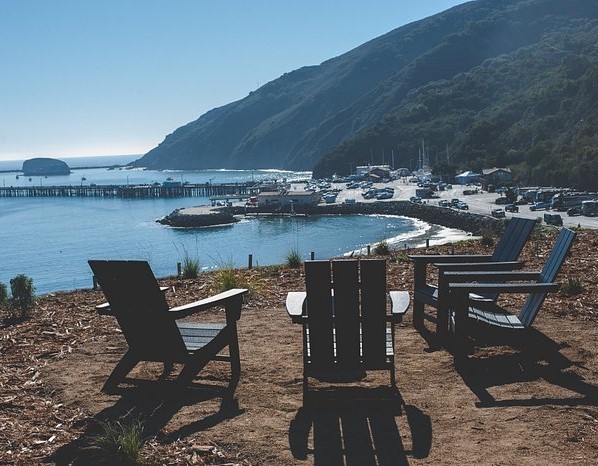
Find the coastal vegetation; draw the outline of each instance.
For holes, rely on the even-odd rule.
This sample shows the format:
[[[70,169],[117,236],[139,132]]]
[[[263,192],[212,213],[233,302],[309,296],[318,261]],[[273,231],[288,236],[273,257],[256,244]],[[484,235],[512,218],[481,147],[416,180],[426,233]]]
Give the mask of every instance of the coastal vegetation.
[[[183,260],[181,274],[182,278],[195,278],[198,276],[200,269],[200,264],[199,259],[195,257],[191,257],[190,255],[186,253]]]
[[[252,287],[249,283],[239,269],[235,268],[233,261],[229,261],[221,264],[221,266],[214,272],[212,284],[211,288],[213,293],[218,293],[237,288],[247,288],[251,293]]]
[[[580,280],[575,277],[569,277],[566,283],[562,287],[562,292],[568,296],[572,296],[577,295],[583,292],[583,287]]]
[[[309,66],[288,73],[254,91],[245,98],[213,110],[168,135],[164,142],[133,164],[153,168],[240,168],[273,167],[312,170],[316,178],[350,173],[359,164],[393,163],[397,167],[416,168],[423,140],[432,164],[445,165],[452,171],[510,166],[519,183],[563,186],[598,191],[598,110],[595,104],[598,94],[598,5],[594,0],[481,0],[469,2],[423,20],[399,28],[317,66]]]
[[[389,243],[385,240],[382,240],[375,245],[374,249],[374,253],[378,255],[386,256],[390,254],[391,250]]]
[[[300,253],[298,249],[297,248],[293,248],[286,254],[285,259],[285,263],[288,267],[295,268],[299,268],[302,264],[302,258]]]
[[[131,465],[138,464],[141,449],[144,443],[143,432],[143,424],[137,420],[126,422],[123,420],[116,420],[112,421],[102,421],[98,423],[99,431],[90,437],[89,442],[89,446],[84,448],[84,452],[90,455],[84,459],[95,463],[93,464],[120,465]]]
[[[31,310],[35,304],[35,287],[33,283],[33,279],[23,274],[19,274],[10,280],[11,297],[8,296],[6,284],[0,282],[0,309],[4,309],[8,310],[7,320],[12,321],[21,321],[29,318]]]

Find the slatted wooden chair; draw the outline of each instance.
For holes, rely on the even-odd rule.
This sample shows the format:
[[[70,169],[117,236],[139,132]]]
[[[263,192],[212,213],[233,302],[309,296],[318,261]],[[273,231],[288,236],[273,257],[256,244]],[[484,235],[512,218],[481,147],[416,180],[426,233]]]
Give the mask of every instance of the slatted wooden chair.
[[[391,312],[386,311],[386,262],[382,260],[334,260],[330,261],[306,261],[305,266],[306,292],[290,292],[287,297],[286,308],[293,322],[302,324],[304,365],[303,392],[304,404],[307,400],[310,376],[321,378],[349,372],[373,370],[390,370],[390,385],[396,390],[394,355],[394,324],[400,322],[409,305],[409,292],[390,292]]]
[[[148,263],[144,261],[116,261],[90,260],[89,264],[108,302],[97,307],[99,313],[112,315],[116,318],[128,345],[128,349],[103,386],[104,391],[111,392],[139,361],[153,361],[164,363],[164,377],[171,371],[175,363],[185,364],[178,378],[182,384],[190,383],[202,368],[210,361],[229,361],[231,365],[231,378],[228,388],[231,397],[238,383],[241,369],[237,334],[237,322],[240,317],[243,295],[248,291],[244,289],[233,289],[199,301],[169,309],[163,288],[160,288]],[[176,321],[182,318],[212,307],[225,307],[226,323],[197,323]],[[228,345],[228,354],[221,353]]]
[[[448,293],[448,280],[444,282],[445,287],[438,289],[443,285],[440,281],[440,277],[445,271],[490,270],[500,271],[521,269],[524,264],[517,260],[535,225],[536,220],[512,217],[506,227],[492,255],[412,255],[408,256],[414,263],[414,325],[418,328],[422,328],[424,319],[430,320],[436,323],[436,335],[440,340],[447,336],[448,328],[448,312],[446,296],[439,295]],[[433,264],[439,270],[439,278],[438,285],[426,283],[429,264]],[[499,295],[493,292],[487,292],[477,297],[477,299],[495,301]],[[425,304],[436,309],[436,316],[425,312]]]
[[[531,327],[541,308],[548,293],[557,291],[561,285],[554,281],[573,243],[575,236],[573,231],[563,228],[560,233],[550,254],[545,264],[540,272],[485,272],[481,271],[473,272],[446,272],[451,275],[450,292],[450,326],[457,342],[457,348],[464,348],[464,342],[472,332],[474,325],[479,324],[501,329],[518,331],[527,329]],[[530,294],[517,315],[498,304],[485,302],[481,306],[470,298],[471,293],[522,293]]]

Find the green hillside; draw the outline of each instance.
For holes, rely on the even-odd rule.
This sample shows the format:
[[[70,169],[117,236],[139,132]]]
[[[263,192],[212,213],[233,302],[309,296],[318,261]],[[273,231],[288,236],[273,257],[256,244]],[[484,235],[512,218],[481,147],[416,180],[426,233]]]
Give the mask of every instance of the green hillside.
[[[545,31],[537,41],[485,60],[479,65],[448,80],[438,80],[411,91],[396,108],[369,129],[360,132],[352,139],[328,152],[314,167],[315,176],[325,176],[335,172],[346,173],[351,163],[390,161],[391,149],[396,163],[409,167],[415,166],[421,141],[425,139],[432,163],[449,163],[456,169],[480,169],[495,166],[511,166],[521,183],[568,186],[598,190],[598,140],[597,136],[598,110],[598,22],[595,18],[596,5],[591,4],[594,19],[578,19],[548,14],[550,7],[583,2],[529,1],[520,3],[519,8],[542,5],[544,14],[527,23],[525,28]],[[485,29],[503,29],[504,15],[500,13],[487,17]],[[478,29],[479,24],[462,32],[473,42],[472,29]],[[444,53],[443,57],[449,60],[459,60],[458,56]],[[479,41],[486,33],[481,31]]]
[[[396,166],[414,167],[421,141],[425,139],[432,162],[448,164],[454,169],[479,169],[490,166],[510,165],[523,183],[566,185],[598,190],[598,171],[595,111],[598,81],[598,1],[589,0],[477,0],[395,30],[320,65],[301,68],[272,81],[241,100],[213,110],[177,130],[135,164],[155,168],[268,168],[313,169],[316,177],[347,173],[354,164],[389,162],[392,155]]]

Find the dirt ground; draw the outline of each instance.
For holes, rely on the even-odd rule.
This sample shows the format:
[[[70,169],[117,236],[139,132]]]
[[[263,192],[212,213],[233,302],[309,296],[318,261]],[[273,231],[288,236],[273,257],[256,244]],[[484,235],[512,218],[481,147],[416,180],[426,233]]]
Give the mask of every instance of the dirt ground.
[[[92,464],[86,448],[102,420],[137,420],[143,427],[146,440],[141,456],[144,464],[358,465],[433,464],[595,464],[598,460],[598,304],[596,299],[598,230],[581,230],[557,281],[579,280],[583,292],[570,296],[562,290],[547,299],[532,331],[526,335],[523,347],[487,346],[481,338],[465,362],[456,366],[451,353],[435,344],[434,334],[413,329],[411,310],[396,331],[396,368],[400,397],[393,397],[388,390],[388,372],[369,373],[365,379],[329,392],[312,406],[302,407],[302,361],[301,326],[292,324],[283,307],[287,291],[304,289],[302,270],[283,267],[264,267],[238,272],[251,290],[239,324],[242,375],[232,403],[221,402],[230,371],[225,363],[210,363],[189,388],[177,391],[172,380],[157,381],[162,366],[154,363],[141,363],[113,395],[106,395],[99,390],[127,346],[112,316],[98,316],[93,307],[104,299],[100,291],[84,290],[41,297],[30,319],[20,323],[4,320],[0,343],[0,464]],[[213,290],[217,276],[211,272],[193,280],[166,279],[168,302],[173,306],[208,296]],[[530,271],[540,268],[555,238],[554,231],[536,233],[521,255]],[[412,289],[412,268],[401,252],[388,257],[388,289]],[[483,249],[477,240],[416,251],[422,253],[479,252]],[[201,319],[214,320],[217,313],[205,313]]]

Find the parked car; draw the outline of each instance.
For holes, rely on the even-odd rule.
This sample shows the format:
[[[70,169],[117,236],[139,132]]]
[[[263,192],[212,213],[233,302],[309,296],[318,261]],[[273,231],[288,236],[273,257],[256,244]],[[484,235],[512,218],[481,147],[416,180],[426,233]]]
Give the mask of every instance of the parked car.
[[[384,192],[380,192],[376,195],[376,199],[378,200],[391,199],[393,198],[393,193],[386,191],[382,191]]]
[[[517,205],[513,204],[507,204],[504,209],[506,212],[510,212],[515,213],[519,212],[519,208]]]
[[[420,197],[412,196],[411,198],[410,196],[410,201],[416,203],[422,203],[422,199]]]
[[[507,215],[505,215],[505,211],[502,209],[493,209],[491,212],[492,217],[499,218],[503,218]]]
[[[549,209],[551,207],[551,203],[549,202],[537,202],[530,206],[530,210],[533,211]]]
[[[551,214],[545,213],[544,216],[544,220],[546,224],[558,226],[562,226],[564,224],[563,223],[561,215],[557,214]]]
[[[581,207],[572,207],[567,210],[567,214],[570,216],[579,216],[582,214]]]
[[[498,197],[500,198],[496,198],[494,202],[498,205],[504,205],[509,203],[509,200],[505,197]]]
[[[463,202],[459,202],[456,207],[461,210],[469,210],[469,207],[467,203]]]
[[[443,200],[440,200],[438,204],[439,204],[440,207],[449,207],[450,205],[449,201],[445,199],[441,199]]]

